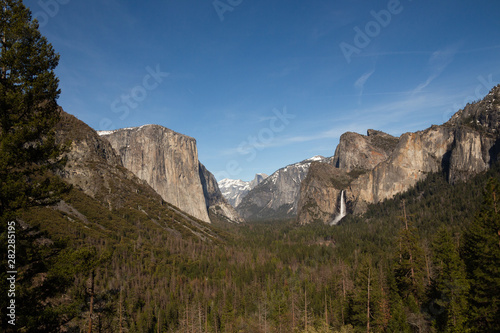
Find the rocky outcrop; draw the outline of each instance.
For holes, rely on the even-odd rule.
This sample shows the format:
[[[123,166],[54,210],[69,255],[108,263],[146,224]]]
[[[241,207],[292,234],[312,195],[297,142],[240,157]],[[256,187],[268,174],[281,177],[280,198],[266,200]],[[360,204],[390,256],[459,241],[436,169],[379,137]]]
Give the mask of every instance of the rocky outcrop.
[[[297,218],[301,224],[305,224],[313,222],[321,222],[328,223],[332,221],[335,215],[339,213],[338,209],[339,205],[341,190],[347,188],[353,178],[345,171],[340,169],[329,163],[320,163],[316,162],[311,164],[308,174],[301,185],[298,207],[299,207]]]
[[[340,138],[333,160],[335,167],[350,172],[354,170],[371,170],[378,164],[388,158],[398,143],[398,138],[382,132],[369,129],[366,136],[351,132],[344,133]]]
[[[214,176],[206,169],[204,165],[200,163],[199,166],[199,173],[204,195],[205,199],[206,207],[208,211],[217,216],[228,219],[230,221],[239,223],[244,221],[239,215],[234,208],[234,207],[229,204],[223,196],[220,190],[217,182]]]
[[[60,176],[67,182],[80,189],[86,194],[101,201],[111,209],[119,207],[123,201],[121,197],[122,190],[126,191],[130,190],[130,186],[127,182],[139,181],[132,173],[124,168],[119,157],[115,152],[110,143],[103,139],[90,127],[75,117],[65,112],[61,109],[61,118],[56,127],[56,139],[58,143],[65,144],[70,143],[65,154],[67,161],[65,168],[61,171]],[[117,181],[119,178],[121,182]]]
[[[353,181],[349,188],[358,201],[363,201],[369,203],[375,203],[391,197],[408,189],[422,179],[429,173],[433,172],[437,172],[441,170],[447,155],[451,148],[453,143],[453,130],[449,128],[434,126],[427,130],[420,132],[403,134],[397,146],[389,158],[385,161],[380,163],[368,173],[362,175],[357,179]]]
[[[339,201],[341,191],[345,190],[347,209],[351,213],[356,206],[357,194],[352,191],[351,184],[355,179],[360,178],[376,167],[380,163],[387,160],[397,146],[399,139],[383,132],[369,129],[366,135],[350,132],[344,133],[341,137],[334,156],[330,159],[332,163],[316,163],[312,165],[306,178],[302,183],[299,199],[297,219],[302,224],[318,221],[330,223],[338,213]],[[358,205],[360,209],[363,204]]]
[[[246,195],[254,188],[268,177],[268,175],[260,173],[255,175],[254,179],[252,181],[248,181],[229,179],[222,179],[218,184],[221,190],[222,194],[230,204],[234,207],[238,206]]]
[[[426,177],[429,173],[440,172],[447,174],[450,182],[465,181],[475,174],[485,171],[498,159],[500,148],[500,86],[496,86],[481,102],[467,105],[464,109],[459,111],[446,123],[440,126],[433,126],[423,131],[404,134],[398,139],[376,132],[369,132],[367,137],[352,133],[347,133],[342,136],[334,157],[334,167],[312,168],[302,187],[298,218],[303,224],[318,220],[327,223],[334,212],[331,202],[335,203],[341,190],[346,189],[348,211],[358,213],[363,212],[368,203],[377,203],[407,190]],[[374,143],[369,136],[378,137],[378,142]],[[335,181],[335,179],[348,179],[348,184],[342,181]],[[336,169],[343,170],[341,174]]]
[[[301,183],[306,176],[312,162],[317,161],[324,160],[324,157],[316,156],[312,158],[298,163],[289,165],[276,171],[253,189],[244,197],[242,201],[236,208],[239,214],[246,220],[273,219],[289,218],[296,217]]]
[[[195,139],[158,125],[146,125],[140,127],[123,129],[107,132],[98,132],[102,137],[109,141],[119,155],[124,166],[139,178],[145,181],[166,201],[195,217],[206,222],[210,222],[207,211],[199,171],[198,153]]]

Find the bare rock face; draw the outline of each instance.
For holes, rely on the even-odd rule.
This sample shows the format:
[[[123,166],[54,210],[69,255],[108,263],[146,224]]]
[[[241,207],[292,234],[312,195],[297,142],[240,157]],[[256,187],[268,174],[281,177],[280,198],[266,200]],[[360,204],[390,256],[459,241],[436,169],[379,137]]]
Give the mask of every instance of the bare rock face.
[[[56,140],[60,143],[72,142],[64,156],[69,160],[60,175],[67,182],[81,189],[86,194],[103,202],[108,204],[110,209],[115,205],[119,205],[120,200],[118,200],[116,191],[112,190],[114,183],[117,178],[132,180],[133,174],[124,168],[119,157],[109,143],[105,140],[101,139],[97,133],[87,125],[73,116],[65,112],[61,108],[61,118],[56,127]]]
[[[433,126],[427,130],[415,133],[406,133],[401,136],[399,143],[389,158],[385,161],[380,163],[372,170],[369,173],[362,175],[351,184],[350,189],[354,195],[359,200],[369,203],[374,203],[382,201],[406,190],[413,186],[420,180],[426,177],[427,173],[442,171],[443,162],[446,157],[447,152],[451,149],[454,138],[452,129],[444,127]]]
[[[195,139],[175,132],[159,125],[147,125],[139,127],[123,129],[107,132],[100,132],[101,136],[109,141],[111,145],[120,156],[124,166],[139,178],[147,182],[164,200],[177,207],[194,217],[206,222],[210,222],[207,210],[200,174],[197,148]]]
[[[199,172],[206,204],[206,209],[213,214],[229,220],[230,221],[240,223],[244,221],[239,215],[232,205],[230,205],[223,196],[220,190],[217,182],[214,176],[206,169],[204,165],[200,163],[199,166]]]
[[[454,146],[450,158],[449,179],[452,184],[458,181],[466,181],[470,176],[488,169],[495,155],[490,154],[490,150],[495,146],[495,138],[482,135],[480,133],[470,129],[461,127],[455,131],[455,137]]]
[[[95,222],[95,215],[105,214],[105,210],[119,210],[127,215],[131,212],[130,217],[137,213],[142,216],[141,221],[150,221],[152,225],[159,227],[158,231],[165,232],[167,236],[176,238],[191,237],[204,241],[211,242],[219,238],[216,232],[204,223],[169,204],[149,185],[123,166],[121,160],[109,142],[100,136],[97,132],[75,117],[61,110],[61,118],[56,127],[56,140],[58,144],[65,144],[70,143],[67,150],[64,154],[67,160],[66,165],[59,175],[68,183],[73,185],[73,192],[82,192],[100,202],[102,206],[97,204],[85,212],[78,211],[68,202],[62,201],[51,207],[75,218],[80,222],[71,219],[72,223],[82,222],[85,226],[91,228],[96,226],[107,233],[111,230]],[[127,228],[134,228],[136,221],[124,217],[124,223],[131,223]],[[124,226],[117,226],[118,230]]]
[[[301,184],[300,196],[298,204],[298,212],[297,219],[301,224],[305,224],[313,222],[320,222],[329,223],[338,212],[340,193],[342,189],[347,188],[352,178],[346,171],[340,169],[329,163],[313,162],[310,167],[308,174]]]
[[[398,143],[398,138],[382,132],[373,130],[368,130],[367,136],[361,135],[357,133],[349,132],[343,134],[340,138],[339,144],[336,149],[333,162],[336,167],[349,172],[355,170],[371,170],[378,164],[388,158]]]
[[[297,218],[300,224],[305,224],[317,221],[325,223],[330,223],[338,213],[340,191],[345,190],[348,211],[352,212],[360,192],[353,192],[352,181],[365,175],[379,164],[388,159],[396,148],[399,139],[383,132],[368,129],[367,136],[351,132],[344,133],[340,138],[339,144],[330,163],[314,163],[311,167],[308,174],[301,187]]]

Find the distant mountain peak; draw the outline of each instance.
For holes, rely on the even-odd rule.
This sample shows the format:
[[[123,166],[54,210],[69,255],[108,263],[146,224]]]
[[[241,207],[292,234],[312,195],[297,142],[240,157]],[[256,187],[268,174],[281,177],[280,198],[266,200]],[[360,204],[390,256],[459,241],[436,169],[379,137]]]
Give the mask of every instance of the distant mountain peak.
[[[234,207],[238,206],[245,196],[255,187],[263,181],[269,176],[263,173],[257,173],[252,181],[244,181],[240,179],[223,179],[218,182],[219,187],[223,195],[228,202]]]
[[[312,157],[303,161],[304,162],[308,162],[321,161],[325,159],[325,157],[320,155],[316,155]]]

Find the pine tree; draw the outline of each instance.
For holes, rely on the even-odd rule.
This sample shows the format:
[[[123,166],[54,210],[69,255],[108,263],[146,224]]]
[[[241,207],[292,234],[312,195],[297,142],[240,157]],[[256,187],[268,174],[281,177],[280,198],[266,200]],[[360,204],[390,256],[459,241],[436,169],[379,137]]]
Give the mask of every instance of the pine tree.
[[[403,301],[400,297],[393,269],[388,271],[386,279],[390,297],[390,316],[386,330],[386,332],[403,333],[408,333],[412,331],[408,323],[407,317]]]
[[[379,278],[376,270],[371,261],[371,258],[363,258],[356,273],[356,277],[354,283],[354,289],[349,304],[350,322],[361,330],[362,327],[364,332],[374,332],[383,331],[379,324],[384,321],[382,319],[383,314],[380,307],[382,298]]]
[[[48,171],[60,165],[61,148],[55,141],[54,128],[59,119],[60,113],[56,101],[59,95],[58,80],[54,72],[59,60],[59,55],[55,53],[50,43],[39,33],[37,20],[32,20],[30,11],[18,0],[1,0],[0,36],[1,47],[0,62],[0,215],[3,219],[12,218],[12,211],[20,208],[44,203],[52,198],[64,186],[56,178],[46,175]]]
[[[435,276],[432,281],[431,294],[430,312],[435,318],[435,326],[441,332],[454,332],[459,333],[465,331],[465,323],[467,307],[467,297],[469,286],[466,276],[464,263],[460,257],[458,250],[449,231],[443,226],[437,233],[433,244],[434,264],[436,271]]]
[[[470,281],[470,294],[469,301],[470,305],[469,318],[472,331],[483,332],[500,332],[500,326],[500,184],[498,180],[492,178],[487,184],[482,205],[474,220],[468,228],[464,236],[463,256],[467,270],[467,276]]]
[[[399,250],[395,259],[394,275],[399,292],[401,296],[415,312],[418,312],[419,303],[423,298],[425,290],[425,258],[424,253],[420,245],[420,241],[415,230],[411,225],[406,214],[405,202],[403,200],[403,216],[405,227],[400,231],[397,246]]]

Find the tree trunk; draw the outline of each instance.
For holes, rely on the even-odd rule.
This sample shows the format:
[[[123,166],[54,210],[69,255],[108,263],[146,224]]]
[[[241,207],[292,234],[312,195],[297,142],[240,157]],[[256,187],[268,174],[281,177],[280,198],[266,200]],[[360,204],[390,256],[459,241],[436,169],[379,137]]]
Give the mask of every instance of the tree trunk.
[[[307,305],[307,292],[306,288],[304,288],[305,298],[305,305],[304,303],[305,309],[304,315],[305,321],[305,330],[307,333],[308,327],[308,314],[307,310],[308,312]]]
[[[122,289],[120,289],[120,293],[119,308],[119,333],[123,333],[122,322],[123,317],[122,314],[122,301],[123,303],[122,294]]]
[[[371,268],[370,266],[368,272],[367,291],[367,333],[371,332],[370,331],[370,286],[371,280],[370,282],[371,276]]]
[[[92,270],[91,277],[90,299],[90,303],[89,320],[89,324],[88,333],[91,333],[92,331],[92,320],[93,310],[94,292],[94,279],[95,275],[94,270]]]
[[[327,327],[328,325],[328,307],[327,298],[326,289],[325,292],[325,323]]]

